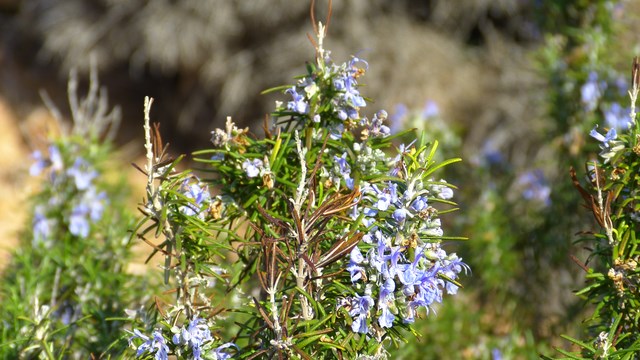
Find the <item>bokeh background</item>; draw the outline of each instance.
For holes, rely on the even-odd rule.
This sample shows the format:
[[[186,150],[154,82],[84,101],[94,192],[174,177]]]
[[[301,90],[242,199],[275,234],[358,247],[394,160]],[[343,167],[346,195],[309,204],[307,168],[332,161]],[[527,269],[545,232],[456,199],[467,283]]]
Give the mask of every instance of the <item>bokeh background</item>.
[[[637,1],[529,0],[335,0],[325,45],[337,63],[355,55],[369,61],[363,94],[375,100],[365,112],[387,109],[396,123],[420,128],[441,142],[440,149],[447,156],[461,156],[465,161],[451,168],[445,178],[460,188],[457,199],[462,210],[449,217],[449,234],[470,237],[468,242],[449,245],[467,261],[474,272],[462,281],[466,287],[424,322],[423,338],[396,351],[398,358],[422,359],[425,354],[437,354],[435,358],[534,358],[568,346],[558,335],[565,333],[580,336],[578,326],[585,313],[580,299],[572,293],[583,285],[581,269],[570,256],[586,262],[587,252],[574,244],[577,233],[594,227],[586,211],[582,211],[568,175],[569,165],[578,167],[598,150],[587,138],[593,124],[603,124],[613,102],[625,105],[624,88],[632,55],[638,46]],[[87,86],[90,66],[95,66],[111,104],[119,104],[123,118],[117,139],[124,152],[123,170],[142,153],[142,113],[144,96],[155,97],[153,120],[161,122],[163,135],[175,153],[188,153],[207,146],[212,129],[223,126],[226,115],[260,135],[262,121],[280,94],[259,95],[265,89],[294,82],[294,77],[304,73],[304,62],[313,60],[313,47],[305,34],[311,34],[310,1],[258,0],[246,1],[204,0],[0,0],[0,205],[0,262],[4,262],[26,220],[29,154],[56,125],[44,103],[57,106],[61,118],[68,118],[67,83],[71,70],[79,72],[81,88]],[[591,107],[582,93],[592,72],[600,74],[600,102]],[[316,1],[316,19],[327,18],[327,1]]]

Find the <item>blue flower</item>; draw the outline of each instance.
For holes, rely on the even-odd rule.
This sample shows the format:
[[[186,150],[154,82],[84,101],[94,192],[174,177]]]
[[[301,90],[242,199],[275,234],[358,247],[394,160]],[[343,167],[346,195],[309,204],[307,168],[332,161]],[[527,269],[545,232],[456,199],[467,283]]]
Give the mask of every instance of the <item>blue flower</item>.
[[[89,164],[85,160],[81,158],[77,158],[74,163],[73,167],[72,167],[67,170],[67,174],[73,178],[75,182],[77,190],[86,190],[90,187],[93,180],[98,175],[96,171],[89,168]]]
[[[82,198],[82,203],[88,207],[89,211],[89,216],[92,221],[95,222],[101,219],[104,209],[104,204],[107,199],[107,194],[103,191],[96,194],[95,188],[91,187],[84,194]]]
[[[444,180],[441,180],[442,184],[431,185],[431,191],[433,191],[437,197],[444,200],[448,200],[452,198],[454,194],[452,189],[449,187],[445,185],[443,185],[445,182]]]
[[[384,328],[389,328],[393,326],[393,322],[395,317],[391,312],[389,308],[389,304],[393,304],[394,299],[395,281],[391,278],[387,278],[383,284],[380,291],[380,298],[378,303],[378,307],[382,310],[381,314],[378,320],[379,325]]]
[[[464,270],[465,274],[469,270],[469,266],[463,262],[456,254],[451,254],[447,260],[445,260],[440,272],[444,275],[450,279],[455,280],[458,276],[458,274]],[[458,286],[453,283],[449,281],[445,281],[444,287],[448,294],[452,295],[457,294]]]
[[[245,172],[249,178],[251,178],[259,176],[260,172],[264,165],[263,164],[262,160],[258,159],[254,159],[252,160],[248,159],[243,162],[242,167],[242,168]]]
[[[605,121],[608,127],[619,130],[625,130],[629,128],[631,124],[629,120],[629,109],[624,109],[621,105],[617,103],[613,103],[608,108],[604,110]]]
[[[45,168],[49,166],[49,164],[47,160],[43,155],[41,151],[37,150],[31,154],[31,156],[35,161],[31,166],[29,172],[31,176],[36,176],[40,174]]]
[[[524,187],[522,194],[525,199],[538,201],[546,205],[550,205],[550,199],[551,189],[546,180],[543,173],[540,169],[534,169],[536,170],[529,171],[519,176],[516,183],[518,185]]]
[[[57,146],[53,145],[49,146],[49,160],[51,164],[51,167],[54,172],[58,172],[62,170],[64,167],[62,156]]]
[[[181,192],[188,198],[192,200],[192,203],[181,207],[180,210],[182,213],[188,216],[192,216],[197,215],[203,219],[204,215],[201,210],[203,206],[209,203],[211,199],[210,194],[206,186],[201,186],[197,183],[189,184],[190,180],[186,178],[181,187]]]
[[[345,183],[347,187],[349,190],[353,190],[355,185],[355,179],[353,179],[349,177],[345,179]]]
[[[396,105],[395,106],[395,110],[389,119],[391,124],[390,128],[391,132],[395,134],[402,129],[403,123],[405,118],[408,111],[406,105],[401,103]]]
[[[439,108],[436,102],[432,100],[428,100],[426,103],[422,112],[422,118],[427,119],[439,116]]]
[[[137,348],[136,356],[140,356],[146,352],[148,352],[152,354],[155,353],[155,360],[168,360],[168,355],[169,349],[165,342],[165,340],[160,331],[155,331],[152,333],[153,339],[141,333],[138,329],[134,329],[134,335],[129,340],[130,344],[134,338],[139,338],[145,341]]]
[[[602,93],[606,88],[606,82],[602,81],[598,82],[598,74],[593,71],[589,73],[587,82],[581,87],[581,100],[584,105],[587,111],[592,111],[596,109],[598,101],[602,95]]]
[[[86,204],[77,204],[73,209],[70,216],[69,223],[69,232],[74,235],[82,238],[86,238],[89,234],[90,226],[87,216],[90,210]]]
[[[369,134],[373,137],[377,137],[381,136],[384,137],[390,135],[391,131],[389,127],[383,124],[384,120],[386,120],[388,116],[387,111],[381,110],[376,113],[371,121],[369,128]]]
[[[183,328],[181,332],[174,335],[172,341],[177,345],[181,345],[186,344],[192,351],[194,360],[201,360],[202,347],[205,342],[213,340],[209,329],[205,321],[205,323],[200,324],[205,320],[197,317],[194,317],[186,328]]]
[[[329,135],[332,140],[340,140],[342,137],[343,132],[344,134],[344,125],[341,123],[331,127],[329,130]]]
[[[349,164],[348,163],[346,158],[347,154],[345,151],[341,157],[335,156],[334,155],[334,160],[338,168],[339,173],[342,177],[346,178],[350,178],[351,169]]]
[[[361,296],[356,294],[352,301],[351,308],[349,311],[350,316],[355,317],[352,323],[352,331],[365,334],[368,333],[367,318],[370,310],[374,304],[374,300],[368,295]]]
[[[37,244],[45,242],[50,238],[52,230],[51,224],[51,220],[46,218],[45,210],[43,206],[36,206],[34,211],[33,228],[33,234],[34,238],[33,240],[34,244]]]
[[[399,224],[403,224],[406,219],[406,217],[411,215],[411,214],[407,209],[403,208],[398,208],[400,209],[397,209],[393,212],[392,217]]]
[[[291,95],[294,100],[287,103],[287,109],[300,114],[306,114],[309,109],[309,104],[305,100],[303,95],[298,94],[295,87],[292,87],[284,92]]]
[[[603,147],[608,148],[609,146],[609,142],[616,139],[617,137],[617,133],[615,129],[616,128],[611,128],[604,136],[598,132],[596,130],[598,126],[597,125],[590,131],[590,136],[601,142]]]
[[[355,282],[363,278],[365,271],[363,267],[358,265],[365,261],[364,257],[357,246],[352,249],[350,256],[350,262],[347,267],[347,271],[349,271],[352,282]]]
[[[427,198],[420,196],[419,196],[412,202],[411,207],[414,211],[419,212],[427,208],[428,207]]]
[[[209,353],[208,355],[212,356],[214,360],[226,360],[231,358],[231,354],[222,351],[232,346],[238,349],[238,346],[233,343],[226,343],[214,349],[213,348],[213,353]]]
[[[497,348],[493,348],[491,353],[492,359],[493,360],[501,360],[503,359],[502,352]]]

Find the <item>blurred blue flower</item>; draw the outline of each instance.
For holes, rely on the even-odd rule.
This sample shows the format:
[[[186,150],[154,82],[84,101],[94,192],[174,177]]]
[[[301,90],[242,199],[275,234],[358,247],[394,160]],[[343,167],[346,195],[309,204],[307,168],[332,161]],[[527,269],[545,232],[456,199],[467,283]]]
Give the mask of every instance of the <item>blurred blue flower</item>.
[[[620,96],[626,96],[629,89],[627,82],[627,80],[624,76],[620,76],[615,79],[614,83],[617,89]]]
[[[33,231],[33,243],[36,244],[45,243],[49,240],[52,231],[51,220],[47,219],[45,212],[46,211],[44,207],[39,205],[34,208]]]
[[[603,93],[606,88],[606,82],[602,81],[598,81],[598,75],[595,71],[591,71],[588,76],[588,78],[584,85],[581,88],[581,101],[585,107],[586,111],[592,111],[596,109],[599,100]]]
[[[524,188],[522,194],[525,199],[538,201],[546,205],[550,205],[550,199],[551,189],[546,180],[543,173],[539,168],[534,170],[525,172],[519,176],[516,182],[517,185]]]
[[[37,150],[35,150],[31,155],[31,156],[35,161],[30,167],[29,172],[31,176],[36,176],[42,173],[42,172],[45,168],[49,166],[48,159],[44,157],[41,151]]]
[[[63,161],[62,156],[57,146],[53,145],[49,145],[49,160],[51,164],[52,169],[54,172],[58,172],[64,169],[64,165]]]
[[[623,108],[619,103],[612,103],[608,108],[604,110],[605,122],[607,127],[615,129],[619,131],[628,129],[631,125],[629,116],[630,110],[629,108]]]
[[[82,238],[86,238],[89,234],[90,226],[89,222],[87,218],[90,210],[86,204],[82,203],[75,206],[72,211],[69,220],[69,232],[74,235]]]
[[[84,193],[82,200],[85,205],[89,208],[89,216],[91,220],[95,222],[101,219],[104,209],[104,205],[107,199],[107,194],[103,191],[96,194],[94,187],[88,189],[88,191]]]
[[[422,118],[427,119],[439,116],[440,113],[439,108],[436,102],[432,100],[428,100],[425,105],[422,112]]]
[[[67,174],[74,179],[76,186],[77,190],[86,190],[90,187],[93,180],[98,175],[96,171],[91,169],[89,164],[82,158],[78,157],[75,161],[73,166],[67,170]]]
[[[408,112],[406,105],[400,103],[396,104],[393,112],[390,116],[389,121],[390,119],[390,129],[391,133],[396,133],[401,130],[403,126],[403,122]]]

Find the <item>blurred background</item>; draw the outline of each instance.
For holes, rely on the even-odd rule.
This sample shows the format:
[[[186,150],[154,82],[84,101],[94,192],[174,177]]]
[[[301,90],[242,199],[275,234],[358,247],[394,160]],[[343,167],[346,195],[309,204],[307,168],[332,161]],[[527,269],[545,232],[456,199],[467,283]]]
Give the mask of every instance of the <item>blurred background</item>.
[[[588,252],[574,244],[577,233],[594,228],[587,212],[581,210],[578,193],[572,189],[568,166],[578,167],[599,151],[586,135],[596,125],[614,128],[624,114],[631,59],[638,46],[638,1],[570,0],[354,0],[334,2],[325,46],[337,63],[356,55],[370,63],[361,92],[375,101],[364,111],[368,115],[385,108],[397,124],[419,128],[438,141],[444,157],[463,157],[464,163],[453,166],[443,177],[460,188],[457,198],[461,211],[449,216],[449,234],[469,237],[470,241],[449,245],[471,266],[473,273],[462,281],[465,288],[425,321],[422,340],[411,342],[396,352],[396,358],[421,359],[427,352],[454,359],[538,358],[538,354],[553,354],[553,347],[568,347],[559,334],[579,335],[577,326],[586,313],[573,291],[582,287],[582,270],[571,257],[585,263]],[[304,62],[313,60],[314,50],[306,35],[314,33],[309,16],[310,1],[258,0],[249,1],[203,0],[0,0],[0,158],[0,248],[10,249],[25,221],[29,155],[55,123],[44,105],[46,101],[60,110],[60,118],[68,118],[67,85],[70,71],[76,70],[85,89],[92,61],[111,103],[121,106],[122,122],[117,139],[126,153],[123,170],[142,153],[143,97],[155,97],[152,119],[161,122],[163,135],[176,153],[187,153],[208,146],[211,130],[223,126],[226,115],[260,135],[262,122],[281,94],[259,95],[265,89],[294,82],[294,76],[305,73]],[[328,1],[316,1],[316,20],[326,19]]]

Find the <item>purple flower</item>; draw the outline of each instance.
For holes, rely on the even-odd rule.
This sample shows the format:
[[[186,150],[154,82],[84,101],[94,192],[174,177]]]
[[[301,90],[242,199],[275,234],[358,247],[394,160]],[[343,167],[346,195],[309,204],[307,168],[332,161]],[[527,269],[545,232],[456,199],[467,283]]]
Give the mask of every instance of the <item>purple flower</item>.
[[[421,306],[428,307],[435,302],[442,302],[442,291],[439,286],[439,281],[436,277],[437,269],[433,268],[428,271],[422,271],[421,276],[418,280],[419,286],[418,297],[417,297]]]
[[[381,191],[375,186],[371,189],[378,195],[378,200],[376,204],[378,210],[383,211],[387,211],[391,204],[395,204],[398,200],[397,189],[397,184],[390,182],[386,188]]]
[[[615,129],[616,128],[611,128],[604,136],[598,132],[596,131],[597,127],[597,125],[590,131],[590,136],[591,136],[602,143],[602,147],[603,145],[605,149],[609,147],[609,142],[615,140],[617,137],[617,133]]]
[[[304,96],[298,94],[295,87],[292,87],[284,92],[292,95],[293,101],[288,102],[287,109],[300,114],[306,114],[309,109],[309,104],[305,100]]]
[[[251,178],[259,176],[260,172],[263,167],[263,163],[262,160],[258,159],[254,159],[252,160],[248,159],[243,162],[242,167],[242,168],[245,172],[249,178]]]
[[[440,199],[449,200],[449,199],[453,198],[453,190],[449,187],[442,187],[438,195],[438,196]]]

